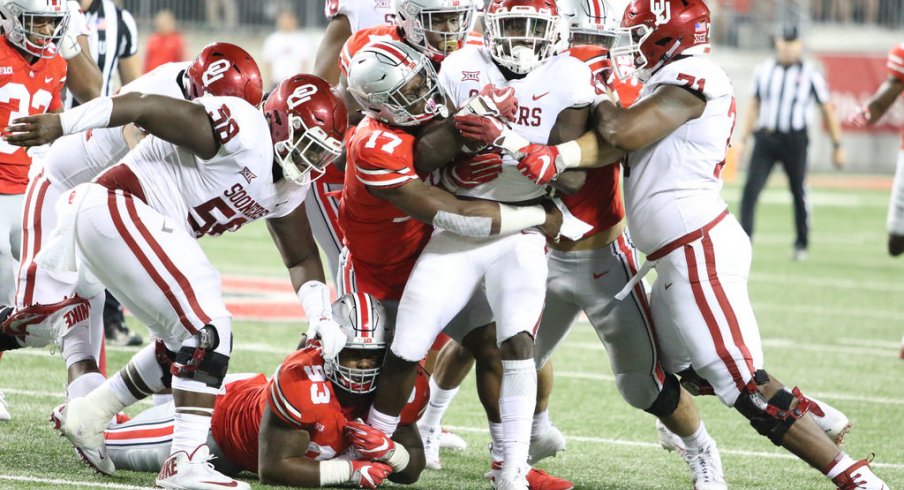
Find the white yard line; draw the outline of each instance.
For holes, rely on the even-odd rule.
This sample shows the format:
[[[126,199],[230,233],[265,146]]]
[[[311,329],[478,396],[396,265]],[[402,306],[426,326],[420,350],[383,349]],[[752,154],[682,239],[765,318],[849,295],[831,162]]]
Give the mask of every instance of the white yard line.
[[[56,479],[35,477],[19,475],[0,475],[0,480],[26,482],[39,483],[80,487],[100,488],[121,489],[131,490],[134,489],[142,490],[148,487],[111,483],[102,483],[90,481],[79,481]]]
[[[565,434],[566,440],[586,443],[605,444],[609,445],[642,448],[660,448],[659,444],[654,442],[586,436],[577,436]],[[719,450],[721,454],[725,454],[761,458],[786,459],[797,459],[796,456],[786,453],[742,450],[725,448],[720,445]],[[488,434],[488,430],[484,428],[466,426],[444,425],[444,428],[459,432],[478,433]],[[904,464],[894,463],[871,462],[871,466],[876,467],[900,470],[904,470]]]

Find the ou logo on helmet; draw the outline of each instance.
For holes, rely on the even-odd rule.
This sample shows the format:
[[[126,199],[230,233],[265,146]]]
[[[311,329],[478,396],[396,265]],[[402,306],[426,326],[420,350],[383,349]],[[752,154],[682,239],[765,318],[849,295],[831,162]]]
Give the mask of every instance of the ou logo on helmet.
[[[669,0],[650,0],[650,10],[656,17],[656,26],[662,25],[668,23],[670,20],[670,4]]]
[[[223,78],[225,73],[231,67],[231,63],[225,59],[220,59],[210,64],[202,75],[202,82],[205,87],[209,87],[211,83],[215,82]]]
[[[305,85],[301,85],[295,88],[291,95],[287,99],[287,104],[289,109],[293,109],[299,105],[312,99],[312,96],[317,93],[318,89],[314,84],[306,84]]]

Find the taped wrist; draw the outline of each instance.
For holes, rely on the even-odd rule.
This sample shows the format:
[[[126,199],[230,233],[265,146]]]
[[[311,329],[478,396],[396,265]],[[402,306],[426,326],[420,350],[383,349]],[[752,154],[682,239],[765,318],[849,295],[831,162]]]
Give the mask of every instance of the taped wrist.
[[[332,319],[332,314],[329,288],[323,283],[319,281],[314,280],[304,283],[297,292],[297,295],[301,303],[309,322],[317,322],[323,319]]]
[[[61,39],[59,52],[62,58],[68,61],[80,54],[82,50],[81,46],[77,41],[77,36],[71,35],[68,33]]]
[[[60,113],[59,118],[62,130],[64,135],[74,134],[91,129],[106,127],[109,125],[113,107],[113,101],[111,97],[100,97],[91,101]]]
[[[401,472],[406,468],[410,460],[410,456],[406,448],[401,444],[395,442],[395,447],[391,454],[386,458],[385,463],[392,467],[394,472]]]
[[[559,155],[556,159],[556,168],[558,173],[561,173],[570,168],[578,167],[580,165],[582,153],[580,145],[574,140],[556,146],[559,153]]]
[[[343,460],[334,460],[319,461],[319,465],[320,487],[330,487],[339,485],[347,482],[356,484],[359,482],[351,482],[350,480],[353,474],[351,462]]]
[[[500,203],[500,224],[499,235],[510,234],[528,228],[541,225],[546,222],[546,211],[541,205],[529,206],[511,206]]]
[[[504,150],[510,155],[519,160],[525,156],[519,151],[522,149],[531,144],[527,139],[519,135],[509,128],[505,128],[497,139],[493,143],[493,145]]]
[[[487,237],[491,235],[492,222],[492,218],[480,216],[465,216],[444,211],[438,211],[434,217],[432,222],[433,226],[464,236],[473,237]]]
[[[470,99],[455,115],[458,116],[472,114],[482,116],[493,116],[500,117],[500,113],[494,102],[488,97],[479,95]]]

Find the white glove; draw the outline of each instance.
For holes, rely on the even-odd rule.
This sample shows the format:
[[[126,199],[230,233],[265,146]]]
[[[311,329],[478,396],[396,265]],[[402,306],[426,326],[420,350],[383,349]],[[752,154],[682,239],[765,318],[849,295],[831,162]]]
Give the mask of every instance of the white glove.
[[[297,293],[309,323],[309,328],[306,333],[309,338],[320,338],[324,359],[331,359],[338,355],[347,342],[347,338],[340,325],[333,320],[329,289],[324,283],[317,281],[308,281],[301,286]]]
[[[66,32],[61,40],[58,51],[64,59],[68,61],[78,55],[82,50],[77,41],[77,36],[86,36],[90,34],[84,13],[81,11],[79,2],[70,0],[67,4],[70,12],[70,17]]]
[[[81,53],[82,49],[77,40],[77,36],[71,34],[69,30],[67,32],[60,41],[59,52],[63,59],[68,61],[77,56]]]

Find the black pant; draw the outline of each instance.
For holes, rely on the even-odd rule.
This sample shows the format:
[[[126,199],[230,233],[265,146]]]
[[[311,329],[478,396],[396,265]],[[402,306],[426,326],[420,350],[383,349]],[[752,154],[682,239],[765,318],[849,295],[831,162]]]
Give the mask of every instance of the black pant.
[[[758,131],[755,135],[755,143],[741,200],[740,223],[748,235],[753,238],[755,211],[758,198],[776,162],[780,161],[787,176],[793,199],[796,231],[795,248],[806,249],[808,246],[808,211],[804,187],[807,165],[808,136],[806,130],[784,133]]]

